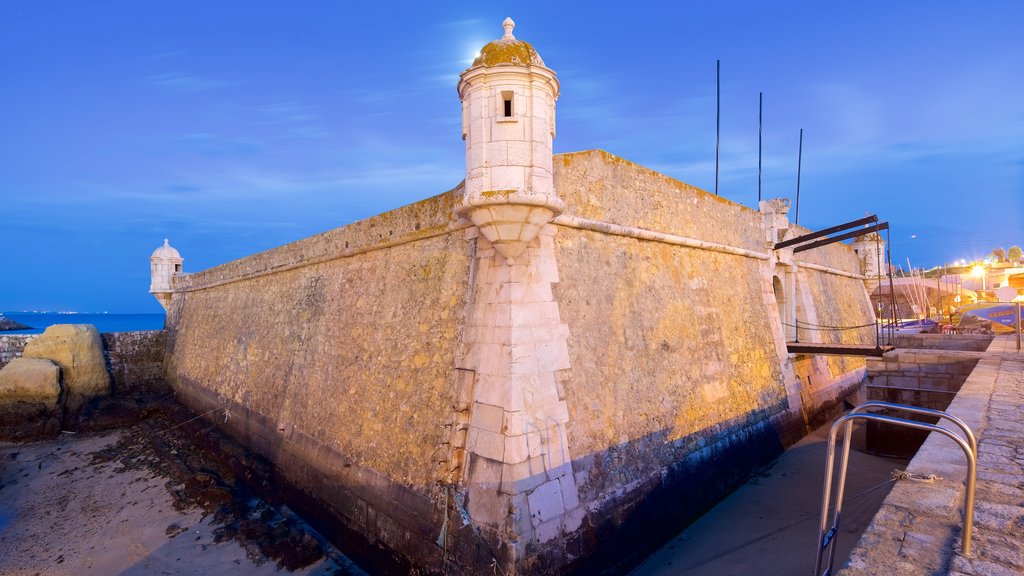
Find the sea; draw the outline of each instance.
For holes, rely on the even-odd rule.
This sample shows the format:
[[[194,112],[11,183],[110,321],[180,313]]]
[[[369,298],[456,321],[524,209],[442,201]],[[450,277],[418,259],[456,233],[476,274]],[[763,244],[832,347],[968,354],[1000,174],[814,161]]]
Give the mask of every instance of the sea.
[[[3,316],[12,320],[31,327],[31,329],[6,331],[0,332],[0,334],[38,334],[43,332],[47,326],[57,324],[93,324],[99,332],[116,332],[164,329],[165,314],[120,314],[96,313],[16,312],[11,312],[0,312]]]

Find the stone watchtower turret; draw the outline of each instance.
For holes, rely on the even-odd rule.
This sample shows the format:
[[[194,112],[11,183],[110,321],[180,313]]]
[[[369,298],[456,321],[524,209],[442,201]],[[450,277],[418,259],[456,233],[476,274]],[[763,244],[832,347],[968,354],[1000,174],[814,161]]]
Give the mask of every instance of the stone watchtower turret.
[[[885,242],[877,232],[871,232],[855,238],[851,245],[861,262],[861,270],[862,274],[869,277],[873,280],[880,273],[884,274],[886,270],[885,261]]]
[[[170,246],[166,238],[163,245],[157,248],[151,256],[151,282],[150,291],[163,307],[165,311],[169,309],[173,288],[172,282],[174,274],[182,271],[183,259],[177,250]]]
[[[555,194],[552,176],[552,143],[555,133],[555,102],[559,94],[559,84],[553,71],[545,66],[538,53],[529,43],[517,39],[511,34],[515,24],[509,17],[503,21],[504,37],[485,45],[471,66],[461,74],[458,91],[462,105],[462,136],[466,143],[466,174],[464,199],[456,212],[469,218],[505,259],[513,259],[522,252],[543,226],[563,210],[564,204]]]

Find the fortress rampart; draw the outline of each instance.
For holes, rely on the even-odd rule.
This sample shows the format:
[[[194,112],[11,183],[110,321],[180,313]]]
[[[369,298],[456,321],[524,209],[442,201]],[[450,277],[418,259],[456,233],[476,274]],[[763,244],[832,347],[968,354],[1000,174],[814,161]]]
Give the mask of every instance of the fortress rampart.
[[[623,558],[624,550],[643,551],[663,533],[690,521],[813,426],[837,413],[864,380],[864,361],[852,358],[789,355],[785,345],[793,317],[820,326],[863,326],[874,319],[853,251],[839,243],[795,257],[772,249],[774,240],[802,233],[778,214],[746,208],[603,152],[589,151],[553,157],[553,188],[566,207],[510,260],[454,209],[462,203],[462,187],[397,210],[199,273],[175,276],[169,314],[166,363],[169,380],[180,398],[273,461],[284,477],[381,552],[428,572],[443,572],[446,563],[468,572],[497,563],[507,573],[550,573]],[[873,343],[874,328],[800,331],[800,341]]]

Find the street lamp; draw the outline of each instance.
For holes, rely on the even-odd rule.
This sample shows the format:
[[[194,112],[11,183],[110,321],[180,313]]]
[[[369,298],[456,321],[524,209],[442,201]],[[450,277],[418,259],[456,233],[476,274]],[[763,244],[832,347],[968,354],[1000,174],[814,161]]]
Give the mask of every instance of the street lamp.
[[[987,290],[986,281],[986,271],[983,265],[979,264],[974,266],[971,270],[971,276],[977,277],[981,279],[982,285],[982,290]]]

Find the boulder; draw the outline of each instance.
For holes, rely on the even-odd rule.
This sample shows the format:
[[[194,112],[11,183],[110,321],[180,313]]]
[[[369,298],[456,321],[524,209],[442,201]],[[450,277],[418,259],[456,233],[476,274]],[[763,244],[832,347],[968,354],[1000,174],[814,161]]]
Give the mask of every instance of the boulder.
[[[8,404],[14,402],[34,403],[43,405],[51,410],[56,409],[59,400],[61,389],[59,381],[60,375],[60,368],[53,362],[47,359],[35,358],[16,358],[6,365],[0,372],[0,404]]]
[[[54,433],[59,429],[60,412],[58,408],[62,390],[59,382],[60,368],[51,360],[35,358],[18,358],[13,360],[0,370],[0,439],[9,440],[27,439]]]
[[[26,344],[22,358],[42,358],[51,360],[60,367],[62,375],[61,381],[66,393],[65,407],[69,413],[77,412],[93,398],[107,396],[111,394],[111,380],[104,357],[101,337],[93,325],[72,325],[65,324],[49,326],[42,335]]]

